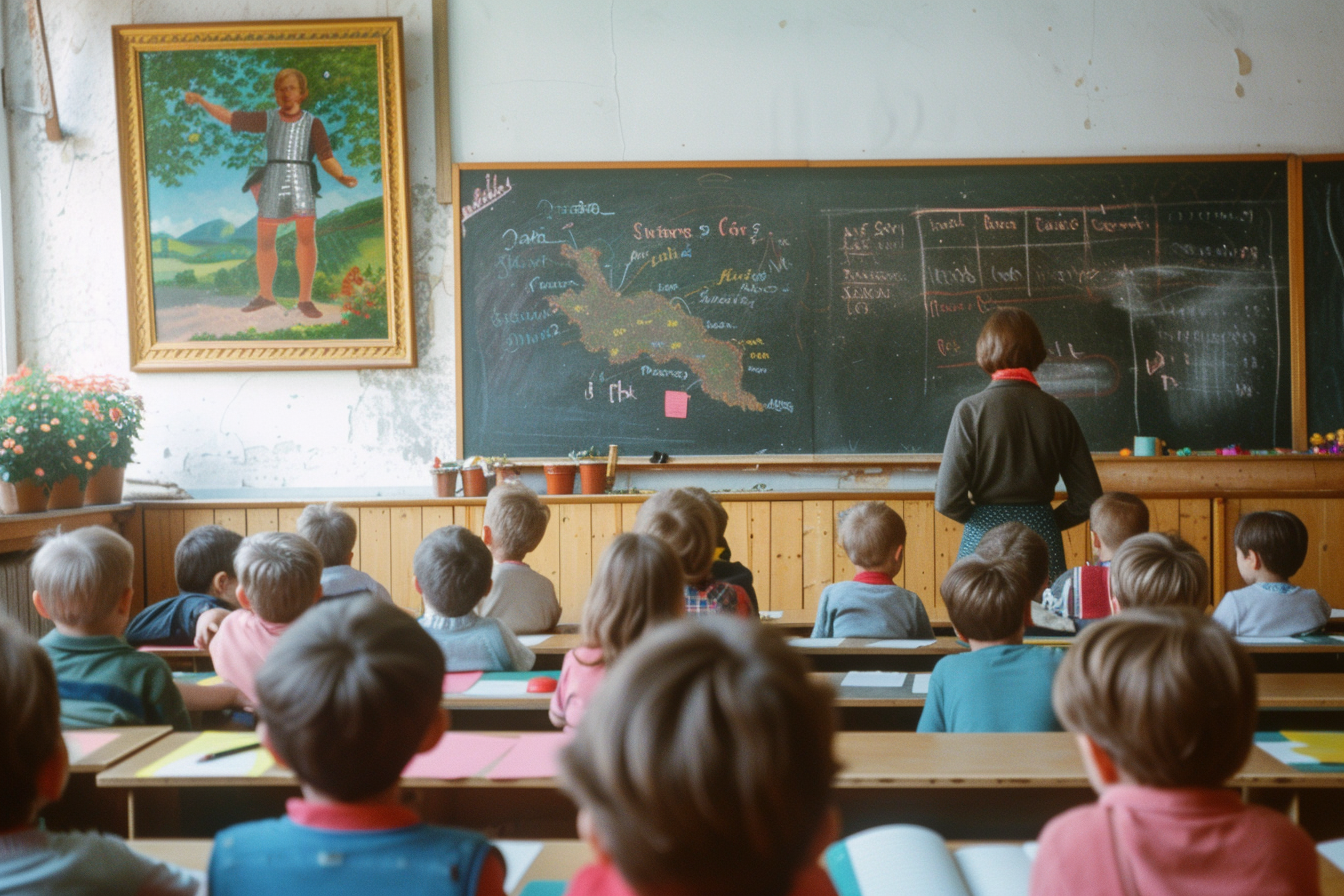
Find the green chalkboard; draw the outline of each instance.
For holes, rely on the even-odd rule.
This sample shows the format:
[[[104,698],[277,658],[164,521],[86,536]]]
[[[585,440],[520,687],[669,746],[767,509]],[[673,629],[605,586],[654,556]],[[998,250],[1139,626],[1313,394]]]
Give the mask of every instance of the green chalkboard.
[[[1302,166],[1305,335],[1307,363],[1307,429],[1312,432],[1334,431],[1344,426],[1344,159],[1304,161]]]
[[[1043,387],[1071,405],[1094,450],[1117,450],[1142,433],[1200,449],[1231,443],[1262,449],[1291,443],[1287,161],[1228,159],[886,166],[684,167],[461,166],[458,170],[463,444],[465,453],[554,456],[575,447],[616,442],[630,455],[659,450],[675,455],[938,453],[955,404],[988,382],[974,362],[974,342],[987,314],[1000,305],[1020,305],[1036,316],[1052,354],[1038,373]]]

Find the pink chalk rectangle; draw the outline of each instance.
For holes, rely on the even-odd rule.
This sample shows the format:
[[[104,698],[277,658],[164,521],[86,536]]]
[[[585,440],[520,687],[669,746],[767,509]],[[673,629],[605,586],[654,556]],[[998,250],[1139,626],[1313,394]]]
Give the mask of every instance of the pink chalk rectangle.
[[[454,780],[476,776],[510,750],[515,743],[515,739],[465,733],[445,733],[433,750],[415,756],[402,772],[403,778],[426,778],[446,780]]]
[[[121,735],[117,732],[91,731],[66,731],[63,735],[71,763],[77,762],[101,748],[114,741]]]
[[[683,419],[687,418],[689,393],[680,391],[670,391],[665,391],[665,416],[668,418]]]
[[[485,776],[490,780],[512,780],[530,778],[554,778],[557,772],[558,753],[572,738],[573,734],[562,732],[537,734],[523,734],[517,740],[517,745]]]
[[[469,672],[450,672],[445,674],[442,693],[447,694],[464,693],[470,688],[485,674],[479,670]]]

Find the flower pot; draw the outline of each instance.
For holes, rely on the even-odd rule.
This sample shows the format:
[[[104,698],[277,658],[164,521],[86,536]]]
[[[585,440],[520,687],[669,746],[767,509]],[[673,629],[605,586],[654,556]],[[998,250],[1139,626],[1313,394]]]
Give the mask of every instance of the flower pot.
[[[98,505],[112,505],[121,503],[124,487],[125,467],[104,466],[98,469],[90,479],[85,488],[83,501],[85,506]]]
[[[47,494],[43,485],[36,480],[28,479],[15,483],[0,481],[0,512],[7,514],[16,514],[40,512],[47,508]]]
[[[518,479],[520,474],[517,466],[511,464],[497,465],[494,469],[497,485],[509,480]]]
[[[606,490],[606,473],[607,463],[606,459],[580,461],[579,469],[582,493],[586,495],[604,494]]]
[[[575,464],[567,463],[545,464],[544,468],[547,484],[547,494],[552,495],[573,494],[575,478],[578,469]]]
[[[463,468],[461,472],[463,487],[463,493],[465,497],[485,497],[488,491],[485,472],[480,466]]]
[[[57,510],[77,508],[84,506],[84,490],[76,475],[72,474],[51,486],[46,506],[47,510]]]
[[[458,470],[440,468],[431,470],[431,479],[433,484],[434,496],[443,498],[453,497],[456,491],[457,478]]]

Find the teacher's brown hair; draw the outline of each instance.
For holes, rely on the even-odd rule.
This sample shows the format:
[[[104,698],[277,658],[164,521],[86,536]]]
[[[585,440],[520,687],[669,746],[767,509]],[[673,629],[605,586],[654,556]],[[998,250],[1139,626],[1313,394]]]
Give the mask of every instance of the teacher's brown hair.
[[[976,361],[985,372],[991,374],[1001,369],[1020,368],[1034,370],[1046,359],[1047,354],[1041,333],[1031,315],[1019,308],[1004,308],[993,313],[986,322],[977,340],[976,347]]]

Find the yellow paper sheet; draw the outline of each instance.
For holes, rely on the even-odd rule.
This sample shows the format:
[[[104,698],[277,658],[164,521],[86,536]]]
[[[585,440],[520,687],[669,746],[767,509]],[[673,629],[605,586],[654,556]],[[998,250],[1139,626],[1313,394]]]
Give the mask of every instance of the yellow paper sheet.
[[[201,756],[257,742],[257,734],[250,732],[207,731],[200,734],[185,744],[137,772],[136,778],[167,777],[257,777],[267,772],[274,764],[274,759],[264,747],[207,762],[198,762]]]
[[[1305,744],[1295,750],[1298,754],[1309,757],[1323,764],[1344,763],[1344,733],[1339,732],[1299,731],[1284,731],[1280,733],[1290,741]]]

